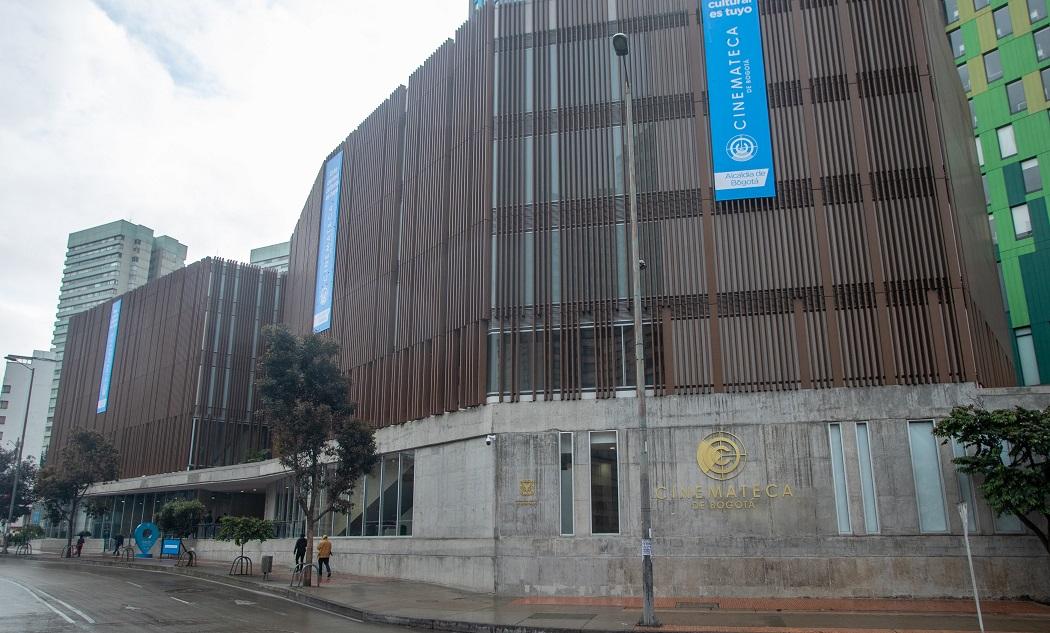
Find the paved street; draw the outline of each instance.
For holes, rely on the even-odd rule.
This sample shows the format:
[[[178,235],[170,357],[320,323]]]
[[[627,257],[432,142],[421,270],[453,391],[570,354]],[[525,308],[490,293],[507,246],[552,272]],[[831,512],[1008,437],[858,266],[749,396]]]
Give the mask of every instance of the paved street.
[[[311,632],[393,633],[405,629],[363,623],[274,597],[209,581],[161,573],[114,568],[61,565],[0,559],[0,633],[46,633],[82,630],[128,632],[258,633]]]

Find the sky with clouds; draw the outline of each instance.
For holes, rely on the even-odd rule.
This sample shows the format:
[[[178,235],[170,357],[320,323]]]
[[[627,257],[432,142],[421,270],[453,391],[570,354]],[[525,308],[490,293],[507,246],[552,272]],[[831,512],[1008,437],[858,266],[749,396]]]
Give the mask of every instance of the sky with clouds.
[[[0,0],[0,355],[49,348],[68,233],[118,219],[126,219],[174,237],[189,247],[188,263],[211,255],[246,261],[251,248],[288,240],[322,159],[467,19],[468,2],[453,0]]]

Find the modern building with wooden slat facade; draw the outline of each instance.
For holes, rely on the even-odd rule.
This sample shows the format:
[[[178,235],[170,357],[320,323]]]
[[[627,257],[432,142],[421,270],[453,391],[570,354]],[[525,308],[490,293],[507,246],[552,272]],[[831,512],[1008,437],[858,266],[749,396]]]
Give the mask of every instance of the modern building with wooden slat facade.
[[[1048,406],[1050,392],[1017,388],[967,112],[935,2],[863,0],[527,0],[477,4],[468,21],[323,160],[292,234],[288,272],[277,298],[283,322],[301,335],[316,331],[339,342],[358,414],[375,427],[383,460],[355,489],[352,512],[326,518],[318,531],[333,534],[338,568],[512,594],[638,595],[641,582],[639,503],[645,494],[652,502],[657,595],[969,596],[956,502],[968,502],[981,595],[1047,597],[1050,571],[1022,564],[1042,550],[1014,519],[996,516],[950,461],[962,447],[938,444],[932,423],[960,404]],[[716,200],[710,110],[702,21],[705,8],[746,6],[759,12],[777,196],[733,201]],[[211,458],[152,455],[124,458],[146,476],[98,486],[92,493],[121,506],[155,505],[173,490],[207,499],[207,491],[254,487],[284,534],[298,533],[301,522],[275,461],[235,464],[236,449]],[[641,287],[651,429],[643,436],[636,423],[623,78],[609,38],[620,31],[630,38],[643,270]],[[82,374],[95,393],[69,394],[70,426],[88,425],[98,385],[99,347],[105,343],[101,313],[76,343],[94,351]],[[651,490],[640,490],[640,447],[647,443],[652,464]],[[224,544],[200,540],[199,555],[225,556]],[[113,515],[99,535],[128,522]],[[280,559],[291,546],[264,545]]]

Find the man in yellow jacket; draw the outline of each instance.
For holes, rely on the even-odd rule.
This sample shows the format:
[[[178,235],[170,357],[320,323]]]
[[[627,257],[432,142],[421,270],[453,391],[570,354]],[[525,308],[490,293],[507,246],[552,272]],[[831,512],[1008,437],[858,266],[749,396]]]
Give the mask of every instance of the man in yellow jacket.
[[[323,566],[327,571],[327,578],[331,579],[331,570],[329,562],[332,549],[332,544],[327,535],[323,535],[317,546],[318,558],[318,575],[320,576]]]

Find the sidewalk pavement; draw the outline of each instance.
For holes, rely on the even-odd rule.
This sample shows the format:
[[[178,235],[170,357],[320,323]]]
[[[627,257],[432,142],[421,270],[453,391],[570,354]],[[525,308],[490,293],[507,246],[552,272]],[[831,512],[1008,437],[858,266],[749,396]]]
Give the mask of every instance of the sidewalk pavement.
[[[336,573],[313,588],[289,588],[290,570],[282,567],[264,581],[255,560],[255,576],[228,576],[230,562],[200,561],[195,568],[176,568],[172,559],[138,559],[128,563],[103,554],[85,554],[81,559],[60,559],[54,551],[34,554],[30,559],[70,564],[90,564],[140,568],[195,576],[269,593],[367,621],[463,633],[609,632],[650,631],[648,627],[637,627],[642,607],[638,598],[589,597],[505,597],[465,591],[425,583]],[[944,633],[979,630],[972,600],[840,599],[810,598],[740,598],[705,596],[656,599],[657,617],[662,624],[656,631],[687,633]],[[999,633],[1050,633],[1050,605],[1023,601],[982,601],[985,629]]]

